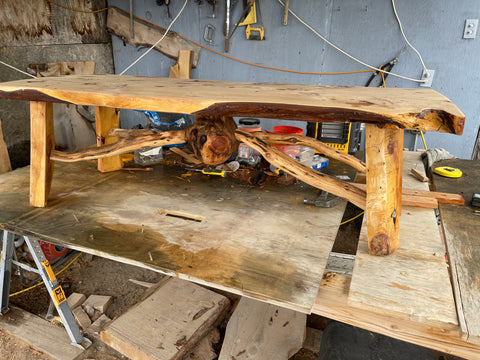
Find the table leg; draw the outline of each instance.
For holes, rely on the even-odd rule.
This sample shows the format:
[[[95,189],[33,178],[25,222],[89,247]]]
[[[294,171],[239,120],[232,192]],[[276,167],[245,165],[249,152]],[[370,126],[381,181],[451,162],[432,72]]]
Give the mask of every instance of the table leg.
[[[30,188],[30,205],[36,207],[45,207],[47,203],[47,199],[49,194],[53,173],[53,161],[50,160],[50,151],[54,148],[55,142],[54,138],[53,115],[53,104],[48,102],[42,102],[30,101],[31,132]]]
[[[383,129],[374,124],[366,124],[366,141],[365,146],[367,171],[366,175],[367,187],[367,198],[366,209],[368,236],[369,253],[375,255],[387,255],[392,253],[399,247],[399,218],[401,214],[402,175],[403,155],[403,130],[393,129]]]
[[[119,121],[120,115],[120,111],[119,109],[104,107],[95,107],[96,130],[97,146],[107,145],[118,141],[118,137],[114,137],[108,136],[108,131],[113,128],[119,128],[120,124]],[[98,170],[101,172],[106,172],[118,170],[124,166],[119,154],[118,155],[98,160]]]

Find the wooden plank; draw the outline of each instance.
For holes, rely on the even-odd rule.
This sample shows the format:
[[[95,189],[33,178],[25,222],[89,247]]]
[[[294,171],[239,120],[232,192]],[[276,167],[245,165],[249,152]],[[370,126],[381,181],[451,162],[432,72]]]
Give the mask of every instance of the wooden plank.
[[[288,359],[296,353],[302,347],[306,329],[306,315],[290,310],[252,300],[242,297],[228,323],[222,348],[219,356],[219,360],[229,360],[234,359],[239,360],[248,359],[252,360],[275,359]]]
[[[104,146],[116,143],[119,137],[109,136],[108,131],[113,128],[118,128],[119,126],[120,113],[119,109],[96,106],[95,110],[97,146],[101,147]],[[116,155],[106,158],[98,159],[98,170],[101,172],[108,172],[121,169],[123,165],[120,155]]]
[[[0,122],[0,174],[7,172],[12,170],[9,156],[8,151],[6,144],[4,140],[1,124],[1,120]]]
[[[368,254],[368,243],[365,222],[361,232],[357,251],[348,301],[349,305],[373,311],[379,314],[402,316],[420,323],[435,322],[446,325],[451,324],[457,324],[457,317],[446,263],[444,257],[444,249],[439,233],[435,215],[431,209],[413,208],[405,207],[402,215],[400,227],[400,245],[395,253],[387,257],[377,257]],[[420,154],[407,152],[404,155],[405,162],[404,171],[406,175],[414,162],[421,161]],[[418,182],[414,177],[405,176],[404,180],[410,186],[424,189],[429,186],[425,183]]]
[[[53,173],[53,163],[50,159],[50,153],[54,146],[53,113],[53,103],[30,101],[31,133],[31,153],[30,196],[30,205],[36,207],[45,207],[50,190]]]
[[[368,220],[368,248],[370,254],[379,255],[387,255],[392,253],[399,247],[399,233],[400,225],[402,184],[403,135],[403,130],[383,129],[373,124],[367,124],[365,131],[365,149],[367,169],[367,196],[365,212]]]
[[[110,323],[100,334],[101,340],[124,355],[132,359],[149,359],[168,360],[181,359],[201,338],[207,334],[216,323],[220,321],[229,306],[229,299],[192,283],[172,278],[150,296]]]
[[[433,181],[436,190],[443,191],[461,191],[466,200],[466,206],[462,206],[446,204],[440,204],[439,208],[450,267],[454,292],[459,320],[463,338],[468,341],[480,344],[480,245],[480,236],[479,231],[480,217],[473,214],[475,207],[471,206],[471,200],[474,192],[480,192],[479,180],[480,176],[480,169],[479,162],[459,159],[440,161],[434,166],[449,166],[461,169],[463,173],[462,177],[455,179],[442,177],[434,174]]]
[[[175,65],[171,66],[169,78],[187,79],[191,79],[191,74],[193,58],[193,51],[189,50],[180,50],[178,55],[178,59]]]
[[[152,172],[115,172],[104,174],[95,171],[95,163],[81,162],[76,164],[56,163],[57,176],[54,181],[48,209],[28,209],[28,193],[20,189],[12,192],[15,183],[21,184],[28,180],[28,171],[0,174],[0,205],[4,209],[0,214],[0,227],[16,233],[27,233],[31,236],[81,251],[146,268],[163,273],[306,313],[310,313],[345,207],[345,202],[341,201],[335,208],[325,209],[304,205],[302,200],[315,196],[318,191],[304,184],[285,186],[266,184],[260,188],[254,188],[237,179],[204,176],[196,173],[186,179],[182,176],[185,171],[178,167],[157,166]],[[201,216],[205,219],[201,222],[157,214],[159,208]]]
[[[30,346],[53,359],[64,360],[73,360],[79,358],[85,351],[72,345],[69,337],[64,328],[56,326],[45,320],[39,317],[14,306],[10,306],[11,310],[4,316],[0,316],[0,328],[25,342]]]
[[[383,314],[371,309],[354,307],[347,302],[351,278],[340,274],[325,273],[314,307],[313,313],[398,339],[468,359],[477,359],[480,352],[480,346],[472,344],[460,339],[458,326],[452,324],[427,321],[419,322],[412,319],[397,318],[394,313]]]
[[[109,7],[107,21],[107,26],[109,30],[126,42],[136,47],[143,46],[149,47],[155,44],[165,33],[166,29],[159,26],[154,26],[146,21],[135,16],[134,23],[134,36],[132,39],[130,28],[130,17],[129,13],[116,7]],[[155,46],[155,49],[167,56],[177,59],[180,50],[189,50],[193,51],[193,56],[192,63],[195,68],[198,63],[201,51],[200,47],[192,42],[183,38],[173,31],[169,31],[162,41]]]
[[[239,116],[248,116],[307,121],[338,122],[350,121],[382,124],[384,127],[430,131],[436,131],[461,134],[463,130],[464,114],[444,96],[430,89],[369,88],[365,87],[336,87],[305,85],[230,82],[210,80],[194,80],[107,75],[74,75],[67,78],[46,78],[15,81],[0,84],[0,97],[16,99],[64,102],[87,105],[194,114],[209,114]],[[395,99],[394,103],[387,99]]]

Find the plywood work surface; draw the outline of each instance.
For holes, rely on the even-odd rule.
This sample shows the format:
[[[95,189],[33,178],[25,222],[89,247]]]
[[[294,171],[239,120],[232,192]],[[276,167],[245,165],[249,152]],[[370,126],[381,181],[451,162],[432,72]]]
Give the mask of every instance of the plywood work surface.
[[[396,252],[386,257],[373,256],[368,254],[368,244],[366,226],[362,227],[348,299],[350,305],[367,309],[380,313],[399,316],[421,322],[431,321],[457,325],[457,318],[447,266],[444,256],[444,249],[433,209],[404,207],[400,219],[400,246]],[[408,174],[412,168],[423,172],[419,153],[405,152],[404,157],[403,187],[411,189],[428,190],[428,185]]]
[[[471,206],[472,196],[474,192],[480,193],[480,161],[452,159],[435,163],[433,167],[442,166],[448,166],[461,169],[463,173],[462,178],[450,178],[434,175],[433,180],[436,191],[449,192],[461,192],[466,201],[464,206],[445,204],[440,204],[439,208],[452,275],[452,279],[459,320],[464,338],[480,345],[480,231],[480,216],[474,214],[475,207]]]
[[[446,132],[462,134],[465,116],[448,98],[431,89],[413,89],[350,87],[336,87],[305,85],[231,82],[208,80],[173,79],[110,75],[81,75],[64,78],[42,78],[0,83],[0,97],[15,99],[73,103],[83,105],[88,105],[194,114],[209,114],[266,117],[292,120],[341,122],[354,121],[383,124],[388,127]]]
[[[258,299],[303,312],[311,311],[323,273],[345,206],[344,201],[334,208],[324,209],[303,205],[303,197],[313,197],[318,193],[312,188],[304,185],[282,186],[277,184],[256,188],[229,178],[209,177],[198,173],[182,177],[184,170],[177,167],[157,167],[154,172],[118,172],[103,174],[97,173],[94,163],[83,162],[73,164],[57,163],[48,208],[34,209],[28,207],[28,183],[28,169],[20,169],[0,176],[0,223],[3,228],[76,249],[159,271],[164,273]]]

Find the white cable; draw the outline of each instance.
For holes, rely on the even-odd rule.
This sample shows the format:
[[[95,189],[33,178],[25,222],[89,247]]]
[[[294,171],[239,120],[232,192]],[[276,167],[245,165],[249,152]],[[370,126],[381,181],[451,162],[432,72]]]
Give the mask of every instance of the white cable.
[[[0,61],[0,63],[8,67],[21,73],[29,76],[33,78],[35,78],[37,77],[33,75],[19,69],[2,61]]]
[[[391,0],[394,13],[400,29],[402,35],[405,41],[412,50],[416,53],[420,60],[425,72],[427,79],[430,75],[430,74],[427,69],[422,57],[418,50],[414,47],[411,44],[408,40],[404,32],[400,19],[396,10],[395,1]]]
[[[122,75],[126,72],[137,63],[152,50],[165,38],[170,29],[182,13],[188,2],[188,0],[185,0],[185,2],[182,7],[178,14],[176,16],[172,21],[161,38],[154,44],[143,54],[124,70],[118,75]]]
[[[349,54],[337,46],[332,43],[320,34],[314,29],[299,17],[289,8],[289,12],[301,23],[311,31],[318,37],[320,38],[329,45],[335,49],[348,57],[364,66],[382,73],[388,74],[396,77],[415,82],[420,83],[425,83],[429,80],[420,80],[407,77],[390,72],[382,70],[376,67],[370,65],[360,60]],[[277,1],[284,7],[284,3],[280,0]]]

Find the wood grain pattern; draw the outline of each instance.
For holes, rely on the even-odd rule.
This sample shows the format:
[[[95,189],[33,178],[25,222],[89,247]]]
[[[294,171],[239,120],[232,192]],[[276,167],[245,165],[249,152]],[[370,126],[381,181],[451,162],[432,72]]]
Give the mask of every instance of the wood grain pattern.
[[[137,304],[112,322],[100,333],[101,340],[124,355],[132,359],[169,360],[179,360],[205,335],[209,332],[216,322],[220,321],[230,304],[229,300],[225,297],[192,283],[173,278],[171,278],[145,300]]]
[[[305,136],[295,135],[266,133],[262,132],[254,132],[254,136],[270,144],[289,145],[303,145],[314,149],[328,157],[341,161],[351,166],[361,173],[366,173],[366,166],[364,162],[351,155],[341,151],[339,151],[313,138]]]
[[[0,227],[82,251],[138,266],[306,313],[311,311],[323,272],[344,211],[345,202],[341,201],[335,208],[325,209],[303,205],[303,198],[316,196],[316,189],[305,185],[279,186],[275,184],[267,184],[261,188],[254,188],[236,179],[204,176],[196,173],[186,179],[181,176],[186,171],[177,167],[155,167],[153,172],[123,172],[101,173],[95,171],[95,164],[83,161],[75,164],[57,163],[49,207],[45,209],[28,208],[28,193],[19,189],[12,193],[12,184],[28,182],[28,171],[0,174],[0,204],[4,210],[0,214]],[[203,217],[201,222],[157,214],[158,209],[172,210]]]
[[[466,342],[459,337],[459,327],[453,324],[433,322],[433,321],[406,319],[393,313],[380,313],[374,309],[352,306],[347,301],[351,279],[347,276],[331,273],[325,273],[316,301],[313,313],[356,326],[364,329],[382,334],[398,339],[468,359],[477,359],[480,352],[480,346]]]
[[[444,251],[434,212],[430,209],[405,207],[401,217],[400,230],[400,245],[396,252],[387,257],[380,257],[369,255],[368,250],[367,228],[364,222],[360,236],[355,262],[348,300],[349,305],[383,314],[406,318],[420,323],[436,322],[445,326],[458,323],[447,267],[444,257]],[[405,159],[404,174],[406,175],[416,162],[421,162],[420,154],[407,152],[403,154]],[[411,187],[422,189],[429,188],[426,183],[419,182],[414,177],[404,176],[404,181]]]
[[[36,207],[45,207],[50,190],[53,173],[53,163],[50,159],[50,153],[54,147],[53,110],[53,103],[30,101],[30,107],[31,129],[31,149],[30,186],[30,205]]]
[[[229,360],[233,359],[241,360],[289,359],[302,347],[306,329],[306,315],[290,310],[242,297],[227,325],[225,336],[218,360]]]
[[[403,131],[404,130],[382,129],[373,124],[367,124],[365,131],[365,151],[367,167],[367,187],[366,214],[368,230],[368,244],[370,254],[379,255],[387,255],[393,253],[399,246],[399,225],[402,206],[401,202],[402,186]]]
[[[349,87],[336,87],[305,85],[230,82],[209,80],[193,80],[106,75],[69,76],[68,80],[60,78],[47,78],[22,80],[0,84],[0,97],[27,100],[36,100],[73,103],[77,104],[181,113],[261,117],[318,122],[339,122],[350,121],[382,124],[384,127],[444,132],[461,134],[464,126],[464,114],[444,96],[430,89],[412,89]]]
[[[461,191],[466,200],[465,206],[446,204],[440,204],[439,208],[451,272],[456,305],[463,338],[468,341],[480,344],[480,248],[480,236],[479,231],[480,217],[473,214],[475,207],[471,206],[471,200],[474,192],[480,192],[479,182],[480,174],[479,161],[452,159],[435,163],[435,166],[449,166],[461,169],[463,173],[462,177],[457,179],[447,178],[434,174],[433,181],[436,190],[454,192]]]
[[[95,122],[96,130],[97,146],[101,147],[110,145],[116,143],[118,138],[108,135],[108,131],[113,128],[118,128],[120,125],[120,113],[119,109],[96,106],[95,109]],[[119,155],[112,155],[107,158],[102,158],[98,160],[98,170],[101,172],[108,172],[118,170],[123,167],[123,163]]]

